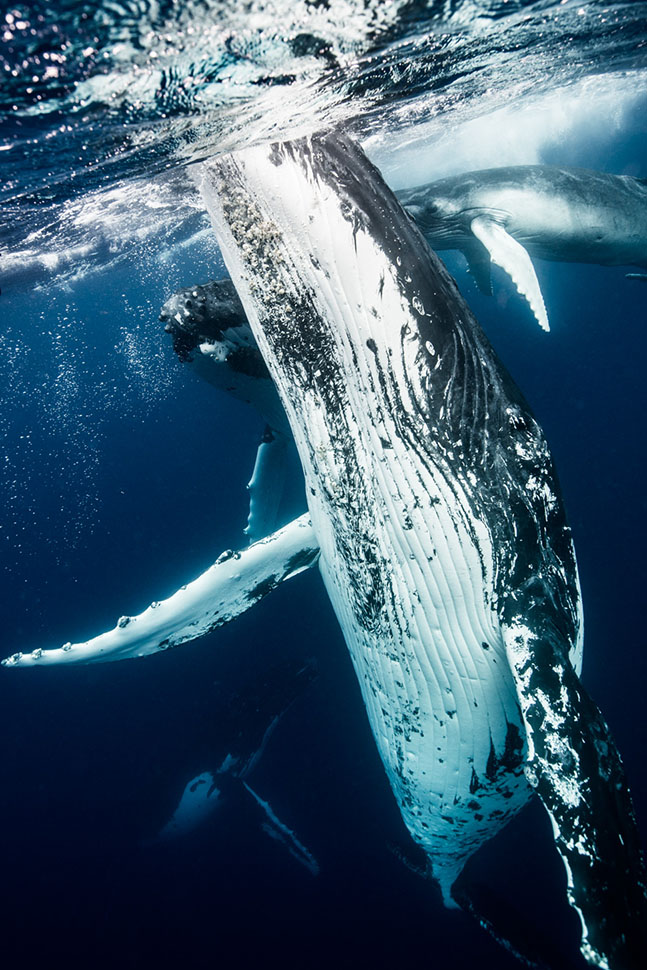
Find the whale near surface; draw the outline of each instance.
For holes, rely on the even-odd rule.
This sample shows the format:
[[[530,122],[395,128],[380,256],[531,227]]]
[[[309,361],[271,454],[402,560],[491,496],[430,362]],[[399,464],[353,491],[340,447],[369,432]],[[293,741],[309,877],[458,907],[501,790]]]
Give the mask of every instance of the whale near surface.
[[[581,919],[583,955],[591,965],[619,970],[643,966],[645,916],[644,878],[633,812],[621,760],[601,714],[578,681],[582,650],[582,617],[575,553],[549,448],[525,400],[503,368],[443,266],[360,149],[343,136],[320,136],[273,146],[263,146],[202,165],[201,190],[258,348],[282,401],[305,475],[308,514],[239,553],[227,552],[195,583],[88,643],[10,657],[7,666],[85,662],[151,654],[205,633],[250,607],[278,584],[317,562],[355,667],[371,728],[391,787],[412,838],[424,849],[448,906],[453,904],[452,888],[466,861],[536,793],[549,814],[568,879],[568,897]]]
[[[568,875],[570,901],[582,918],[582,955],[597,967],[639,965],[646,899],[636,830],[621,763],[603,718],[578,681],[582,642],[581,604],[574,550],[548,445],[521,394],[502,367],[452,281],[381,178],[356,145],[342,137],[324,136],[255,150],[204,164],[201,187],[227,266],[286,411],[304,471],[311,522],[320,547],[319,567],[353,660],[375,740],[402,816],[414,840],[425,849],[446,900],[467,858],[537,791],[548,812]]]
[[[433,250],[459,249],[464,253],[476,283],[484,293],[491,294],[491,261],[505,270],[527,301],[541,326],[548,330],[548,319],[531,256],[546,260],[647,267],[647,180],[577,168],[528,165],[496,168],[465,173],[397,193],[401,202],[418,223]]]

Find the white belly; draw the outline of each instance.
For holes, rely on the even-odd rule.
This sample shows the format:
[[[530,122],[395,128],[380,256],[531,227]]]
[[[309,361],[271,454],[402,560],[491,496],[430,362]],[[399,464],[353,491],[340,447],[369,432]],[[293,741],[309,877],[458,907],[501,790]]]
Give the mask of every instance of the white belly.
[[[319,498],[323,491],[314,476],[307,476],[317,495],[310,494],[310,510],[321,547],[321,571],[353,661],[378,749],[409,832],[430,856],[435,876],[446,892],[467,858],[526,802],[530,793],[521,767],[525,752],[524,729],[493,603],[488,603],[484,582],[491,568],[488,534],[478,523],[470,523],[479,536],[478,550],[460,514],[451,511],[457,500],[439,476],[427,477],[426,488],[419,488],[420,463],[392,435],[392,448],[385,449],[370,419],[363,427],[364,489],[369,492],[370,518],[354,523],[342,522],[339,510]],[[357,592],[362,586],[383,601],[371,630],[357,618]],[[383,582],[380,591],[373,590],[368,575],[374,567]],[[340,552],[339,535],[348,540],[348,548]],[[500,761],[516,760],[512,772]]]

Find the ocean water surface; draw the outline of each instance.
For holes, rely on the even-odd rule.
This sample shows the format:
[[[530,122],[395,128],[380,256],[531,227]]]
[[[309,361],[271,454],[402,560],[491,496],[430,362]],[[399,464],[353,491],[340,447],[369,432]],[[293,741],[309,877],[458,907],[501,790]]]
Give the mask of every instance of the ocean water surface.
[[[187,166],[215,153],[340,125],[356,137],[395,189],[464,171],[513,163],[567,164],[647,178],[647,4],[447,0],[443,2],[156,2],[66,3],[12,6],[0,27],[1,119],[0,353],[2,656],[91,637],[197,576],[222,550],[243,546],[250,474],[263,424],[253,410],[200,382],[179,362],[158,318],[162,304],[177,288],[225,275],[222,260]],[[345,645],[318,575],[314,569],[294,579],[233,624],[181,649],[148,659],[95,666],[0,671],[0,805],[3,958],[8,966],[129,967],[401,967],[417,965],[512,969],[520,964],[463,913],[445,911],[435,886],[422,878],[377,754]],[[647,286],[616,268],[536,261],[552,332],[542,333],[508,278],[495,270],[493,299],[478,293],[459,253],[442,253],[467,301],[534,410],[555,457],[578,553],[586,628],[583,682],[608,719],[624,759],[642,832],[647,831],[645,626]],[[578,920],[565,901],[565,877],[544,811],[533,804],[469,862],[473,893],[487,892],[504,927],[549,940],[553,969],[584,967],[578,952]],[[155,843],[189,779],[220,764],[230,747],[266,717],[263,704],[278,693],[286,709],[250,777],[255,790],[318,860],[316,876],[265,830],[252,802],[233,791],[202,825],[174,842]],[[309,661],[317,673],[307,686],[283,675]],[[300,482],[292,482],[284,515],[302,510]]]

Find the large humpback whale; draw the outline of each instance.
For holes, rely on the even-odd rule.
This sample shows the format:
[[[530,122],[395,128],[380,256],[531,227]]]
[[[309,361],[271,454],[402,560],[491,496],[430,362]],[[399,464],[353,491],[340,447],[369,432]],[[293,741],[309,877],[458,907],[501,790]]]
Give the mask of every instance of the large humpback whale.
[[[527,301],[541,326],[548,330],[548,320],[541,291],[530,256],[551,260],[611,265],[634,265],[647,268],[647,180],[575,168],[532,165],[504,167],[471,172],[443,179],[433,183],[398,192],[399,200],[416,220],[434,250],[459,249],[464,253],[475,281],[484,294],[491,294],[490,264],[494,262],[506,271]]]
[[[203,165],[201,189],[259,350],[281,397],[305,475],[309,514],[239,553],[227,553],[193,584],[90,642],[8,658],[9,667],[100,660],[151,653],[191,639],[242,612],[277,585],[317,561],[355,666],[375,741],[404,820],[414,840],[424,849],[448,906],[454,903],[452,888],[467,859],[537,792],[551,819],[556,843],[567,870],[569,900],[581,917],[583,955],[591,965],[618,970],[643,966],[645,916],[644,878],[633,813],[621,761],[603,718],[580,684],[582,619],[575,553],[550,452],[528,405],[502,366],[444,268],[359,148],[342,136],[320,136],[280,145],[259,147]]]

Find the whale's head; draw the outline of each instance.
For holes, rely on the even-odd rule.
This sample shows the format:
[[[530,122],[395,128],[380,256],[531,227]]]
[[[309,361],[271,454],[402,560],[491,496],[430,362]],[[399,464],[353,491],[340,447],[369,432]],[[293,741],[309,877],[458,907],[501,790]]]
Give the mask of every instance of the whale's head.
[[[284,411],[252,332],[239,297],[231,280],[226,278],[180,289],[167,299],[160,312],[160,320],[172,338],[174,350],[180,360],[188,364],[194,373],[214,386],[255,407],[269,426],[275,430],[290,434]]]

